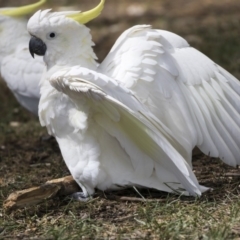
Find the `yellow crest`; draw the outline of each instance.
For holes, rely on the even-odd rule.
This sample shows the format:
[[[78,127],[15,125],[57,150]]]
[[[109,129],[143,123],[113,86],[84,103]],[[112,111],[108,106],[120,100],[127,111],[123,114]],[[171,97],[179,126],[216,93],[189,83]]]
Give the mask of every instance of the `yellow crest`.
[[[13,17],[18,17],[27,15],[32,13],[38,10],[38,8],[46,2],[46,0],[40,0],[39,2],[32,4],[27,5],[25,6],[19,7],[8,9],[0,10],[0,14],[3,15]]]
[[[84,24],[99,16],[101,12],[102,11],[104,6],[105,0],[101,0],[101,1],[98,6],[97,6],[93,9],[85,12],[69,15],[67,17],[71,18],[78,22],[82,24]]]

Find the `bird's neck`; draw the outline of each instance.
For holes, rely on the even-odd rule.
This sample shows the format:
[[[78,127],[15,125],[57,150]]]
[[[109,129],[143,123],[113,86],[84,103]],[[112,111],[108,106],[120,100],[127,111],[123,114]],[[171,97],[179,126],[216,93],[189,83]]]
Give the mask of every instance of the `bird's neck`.
[[[72,38],[71,38],[70,42],[66,42],[64,46],[62,46],[61,50],[55,49],[54,50],[55,46],[52,46],[51,47],[50,51],[47,51],[44,57],[44,61],[46,62],[47,68],[49,70],[53,67],[55,66],[60,67],[69,67],[77,65],[94,70],[95,70],[98,65],[96,61],[97,58],[93,50],[92,46],[94,46],[94,43],[92,41],[92,37],[90,33],[90,31],[86,26],[82,25],[83,26],[78,26],[80,27],[79,32],[76,32],[74,37]],[[51,49],[52,50],[54,54],[51,53]]]

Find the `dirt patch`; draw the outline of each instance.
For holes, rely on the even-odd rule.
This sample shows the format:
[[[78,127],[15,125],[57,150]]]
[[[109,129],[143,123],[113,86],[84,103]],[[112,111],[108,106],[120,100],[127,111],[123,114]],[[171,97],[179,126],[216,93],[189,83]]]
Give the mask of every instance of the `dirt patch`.
[[[88,203],[73,202],[66,198],[57,198],[35,206],[9,213],[0,208],[0,239],[79,239],[79,235],[87,238],[100,237],[124,238],[183,239],[201,239],[205,238],[218,239],[231,239],[240,235],[239,216],[239,200],[240,172],[239,168],[232,168],[215,159],[200,155],[193,159],[194,170],[201,184],[213,188],[199,199],[180,197],[152,190],[140,189],[141,194],[144,198],[154,200],[154,202],[144,202],[118,201],[113,197],[122,196],[141,198],[135,190],[131,189],[107,193],[98,192],[96,196]],[[119,35],[127,28],[133,25],[143,23],[152,24],[154,28],[166,29],[177,33],[186,38],[192,45],[205,53],[236,76],[240,78],[240,44],[239,40],[240,4],[239,0],[204,0],[198,1],[182,0],[176,1],[158,0],[123,0],[119,1],[106,1],[106,7],[102,15],[96,20],[88,24],[92,30],[93,38],[96,43],[95,49],[100,61],[104,58]],[[0,205],[12,191],[39,185],[50,179],[66,176],[69,172],[64,164],[58,147],[54,139],[43,140],[47,135],[45,129],[40,127],[38,119],[20,107],[4,84],[0,81],[0,197]],[[84,10],[88,9],[99,1],[87,1],[81,0],[81,4],[76,1],[61,1],[62,3],[78,5]],[[15,1],[0,1],[3,7],[10,3],[14,5]],[[52,1],[50,4],[55,7],[60,1]],[[30,1],[18,1],[24,3]]]

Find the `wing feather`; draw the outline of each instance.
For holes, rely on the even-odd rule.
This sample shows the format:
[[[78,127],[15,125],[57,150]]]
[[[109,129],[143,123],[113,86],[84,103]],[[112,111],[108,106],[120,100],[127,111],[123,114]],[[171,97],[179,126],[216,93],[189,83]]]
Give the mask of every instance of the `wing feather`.
[[[200,195],[201,192],[199,184],[190,167],[183,157],[171,144],[172,138],[168,139],[169,136],[165,128],[161,126],[160,122],[155,121],[154,117],[147,111],[128,89],[123,88],[114,80],[102,74],[79,67],[74,67],[69,70],[63,70],[54,74],[49,80],[53,87],[69,96],[78,107],[79,102],[83,98],[87,99],[91,105],[92,113],[91,113],[97,124],[104,128],[109,134],[117,138],[120,144],[130,157],[133,165],[142,175],[145,171],[148,175],[154,171],[154,163],[156,162],[173,174],[189,193],[193,195]],[[101,95],[99,98],[92,96],[93,89],[95,89],[94,94]],[[144,156],[149,156],[152,160],[148,162]],[[136,151],[139,154],[135,155]],[[85,86],[83,90],[82,85]]]
[[[227,79],[222,74],[218,69],[220,69],[217,65],[201,53],[192,48],[185,48],[175,52],[172,56],[175,58],[180,74],[178,78],[178,82],[182,89],[186,88],[190,90],[185,96],[187,100],[191,103],[191,99],[195,98],[197,104],[200,108],[203,116],[205,120],[205,124],[199,124],[199,121],[197,122],[201,130],[204,139],[210,136],[215,146],[211,145],[202,147],[203,146],[199,142],[198,146],[205,154],[209,154],[211,156],[218,157],[226,163],[233,166],[240,164],[240,159],[239,136],[240,132],[239,117],[239,104],[237,104],[239,97],[238,93],[233,89],[228,79]],[[190,106],[193,111],[195,116],[199,115],[195,107]],[[234,85],[238,84],[234,78]],[[216,155],[216,147],[218,151],[218,155]],[[208,132],[210,133],[206,135],[204,135]]]
[[[190,155],[184,158],[191,164],[191,150],[196,145],[206,154],[215,157],[219,157],[225,162],[234,166],[240,163],[240,85],[238,80],[203,54],[193,48],[182,38],[170,32],[159,30],[153,30],[148,26],[145,25],[141,26],[136,26],[123,33],[99,68],[103,73],[116,79],[122,83],[122,85],[132,90],[136,97],[166,126],[174,132],[174,141],[181,143],[184,148]]]
[[[37,115],[38,111],[38,106],[40,95],[40,89],[39,84],[40,80],[45,68],[42,58],[38,57],[32,59],[27,48],[25,47],[19,46],[14,53],[4,58],[1,63],[1,73],[2,77],[21,105],[30,111]]]
[[[34,97],[39,98],[40,96],[40,89],[38,85],[44,70],[44,65],[43,61],[41,57],[36,57],[36,59],[32,59],[27,48],[20,48],[15,52],[11,55],[9,55],[2,60],[1,69],[1,74],[11,91],[16,92],[22,95],[30,97]]]

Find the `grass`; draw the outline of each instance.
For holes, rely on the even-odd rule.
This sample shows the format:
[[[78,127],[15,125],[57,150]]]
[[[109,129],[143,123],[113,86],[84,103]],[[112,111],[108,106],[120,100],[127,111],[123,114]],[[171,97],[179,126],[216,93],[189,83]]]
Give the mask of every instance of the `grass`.
[[[120,202],[105,199],[99,197],[87,203],[70,202],[63,199],[56,199],[50,203],[47,202],[35,207],[19,210],[9,215],[5,215],[3,224],[1,224],[2,234],[5,238],[9,236],[16,236],[22,238],[32,236],[40,236],[44,239],[79,239],[79,235],[88,238],[107,238],[112,237],[120,239],[134,238],[177,239],[231,239],[239,235],[239,222],[240,218],[238,196],[227,195],[220,202],[216,201],[208,201],[208,199],[186,199],[170,196],[166,196],[159,201],[142,203]]]
[[[38,185],[50,179],[61,177],[69,174],[60,154],[59,148],[54,140],[42,141],[42,137],[47,134],[45,129],[40,127],[37,119],[19,106],[2,81],[0,84],[0,235],[0,239],[128,239],[132,238],[139,239],[236,239],[240,237],[240,203],[239,199],[240,189],[240,175],[239,168],[230,168],[216,159],[212,159],[202,155],[195,157],[193,163],[195,172],[201,184],[205,185],[213,189],[199,198],[180,197],[152,190],[138,189],[146,200],[145,202],[127,201],[116,200],[116,196],[125,196],[140,198],[139,194],[133,189],[106,193],[98,192],[94,198],[86,203],[75,202],[63,197],[50,200],[35,206],[31,206],[11,212],[7,212],[1,207],[3,202],[11,192]],[[138,23],[150,23],[156,28],[168,29],[185,37],[192,45],[206,54],[212,59],[236,76],[240,78],[240,55],[239,26],[240,18],[238,14],[240,3],[234,0],[228,1],[224,1],[220,4],[218,0],[206,1],[194,1],[186,0],[172,1],[162,0],[160,6],[153,0],[147,2],[134,0],[126,0],[118,3],[107,1],[108,9],[116,9],[116,14],[112,15],[107,10],[97,21],[90,23],[94,39],[97,45],[95,49],[101,61],[104,57],[121,32],[128,27]],[[132,4],[139,4],[146,8],[145,14],[141,16],[135,16],[127,15],[125,9]],[[83,5],[87,9],[90,3],[83,1]],[[13,127],[12,122],[18,122],[17,126]]]

